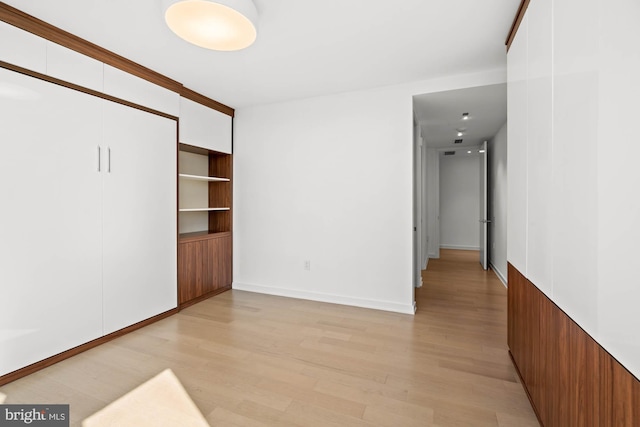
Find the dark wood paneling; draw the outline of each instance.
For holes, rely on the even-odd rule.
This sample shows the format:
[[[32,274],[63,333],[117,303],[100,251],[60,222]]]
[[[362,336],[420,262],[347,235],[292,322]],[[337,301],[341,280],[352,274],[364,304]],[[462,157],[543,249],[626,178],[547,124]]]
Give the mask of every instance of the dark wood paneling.
[[[233,207],[233,200],[232,181],[229,182],[213,182],[209,183],[209,207]],[[232,155],[214,152],[210,152],[209,157],[209,175],[224,178],[233,179],[233,162]],[[232,231],[232,210],[227,211],[212,211],[209,215],[209,232],[219,232]]]
[[[231,265],[231,258],[232,238],[231,233],[201,234],[193,233],[180,241],[178,253],[179,259],[178,273],[179,277],[179,303],[182,309],[185,305],[189,305],[195,300],[201,300],[204,295],[215,295],[219,289],[230,287],[232,278]]]
[[[536,413],[543,426],[640,426],[640,381],[621,365],[542,292],[513,266],[509,263],[508,278],[508,342],[512,358]]]
[[[0,386],[1,386],[38,371],[66,359],[105,343],[155,322],[177,313],[179,309],[175,308],[117,331],[63,352],[10,373],[0,376]]]
[[[530,0],[521,0],[519,8],[514,19],[505,43],[508,51],[514,39],[523,18],[528,7]]]

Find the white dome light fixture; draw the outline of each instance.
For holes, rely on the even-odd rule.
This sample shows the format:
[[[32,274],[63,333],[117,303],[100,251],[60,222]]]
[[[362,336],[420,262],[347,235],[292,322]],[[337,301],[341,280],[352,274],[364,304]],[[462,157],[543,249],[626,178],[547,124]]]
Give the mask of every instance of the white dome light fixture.
[[[222,51],[234,51],[246,48],[253,44],[257,36],[257,21],[258,15],[256,7],[251,0],[181,0],[179,1],[170,1],[165,10],[165,20],[170,29],[177,35],[188,42],[207,49]]]

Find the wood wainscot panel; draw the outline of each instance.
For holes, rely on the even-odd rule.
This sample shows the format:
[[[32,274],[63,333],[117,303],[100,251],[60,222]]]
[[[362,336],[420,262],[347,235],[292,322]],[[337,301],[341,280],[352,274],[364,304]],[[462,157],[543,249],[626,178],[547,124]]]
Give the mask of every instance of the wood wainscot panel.
[[[512,359],[541,424],[545,426],[640,426],[640,381],[619,363],[588,334],[513,266],[509,263],[508,314],[508,342]]]

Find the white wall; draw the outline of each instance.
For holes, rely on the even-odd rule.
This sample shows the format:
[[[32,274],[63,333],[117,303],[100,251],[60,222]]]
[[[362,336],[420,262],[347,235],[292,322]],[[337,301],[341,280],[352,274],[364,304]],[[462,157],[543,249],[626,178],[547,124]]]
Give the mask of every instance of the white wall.
[[[480,174],[479,156],[476,149],[471,155],[462,150],[451,156],[440,155],[440,226],[441,248],[479,250],[479,208],[480,198],[478,181]]]
[[[640,178],[637,162],[640,152],[633,124],[640,92],[640,56],[635,45],[640,36],[640,3],[633,0],[567,0],[562,2],[542,0],[530,4],[509,56],[509,122],[508,137],[509,177],[508,260],[631,372],[640,378],[640,289],[637,269],[640,209],[640,200],[633,191]]]
[[[234,120],[234,288],[274,294],[349,304],[408,313],[413,313],[413,204],[412,95],[505,82],[505,70],[493,70],[476,74],[464,75],[375,89],[239,109]],[[311,260],[311,271],[304,270],[304,260]]]
[[[507,123],[505,122],[496,135],[489,140],[487,153],[488,157],[488,214],[491,221],[488,228],[489,238],[489,260],[492,268],[506,285],[507,279]]]

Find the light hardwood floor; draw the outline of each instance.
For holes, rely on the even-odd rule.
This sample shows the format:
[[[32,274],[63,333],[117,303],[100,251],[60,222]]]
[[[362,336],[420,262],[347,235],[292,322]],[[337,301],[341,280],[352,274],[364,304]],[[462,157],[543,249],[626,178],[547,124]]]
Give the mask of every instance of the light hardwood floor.
[[[419,312],[414,316],[236,291],[229,291],[183,310],[178,314],[9,384],[0,389],[7,397],[6,403],[70,403],[72,426],[166,368],[173,370],[208,421],[213,426],[539,426],[508,356],[506,341],[506,290],[492,271],[484,272],[477,261],[478,252],[443,250],[441,260],[430,260],[428,271],[423,272],[424,286],[415,293]]]

